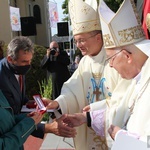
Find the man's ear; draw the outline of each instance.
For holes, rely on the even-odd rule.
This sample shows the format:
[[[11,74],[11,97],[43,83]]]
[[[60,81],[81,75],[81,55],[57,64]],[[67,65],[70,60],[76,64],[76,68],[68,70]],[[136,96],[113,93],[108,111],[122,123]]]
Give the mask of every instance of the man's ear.
[[[123,54],[124,52],[126,59],[127,57],[129,64],[132,60],[132,54],[129,52],[125,50],[123,50]]]
[[[97,34],[96,36],[99,41],[102,41],[102,35],[101,34]]]
[[[12,56],[7,56],[7,61],[10,63],[14,62],[12,61],[14,60],[10,57]]]

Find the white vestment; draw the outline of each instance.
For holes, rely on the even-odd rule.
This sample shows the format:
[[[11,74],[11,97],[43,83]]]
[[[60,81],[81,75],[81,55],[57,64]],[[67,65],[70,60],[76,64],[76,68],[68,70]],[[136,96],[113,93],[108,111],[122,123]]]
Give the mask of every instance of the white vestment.
[[[100,53],[96,56],[92,57],[87,55],[82,58],[77,69],[68,81],[64,83],[63,88],[62,86],[61,95],[55,100],[58,101],[60,107],[63,114],[67,113],[71,114],[81,112],[83,108],[91,103],[94,103],[92,110],[98,109],[99,108],[105,108],[107,103],[106,102],[110,100],[112,93],[115,93],[116,97],[115,101],[121,99],[128,86],[130,83],[130,81],[125,80],[121,78],[117,72],[112,68],[110,68],[108,63],[107,61],[107,65],[105,62],[106,56],[105,50],[103,48]],[[91,149],[100,150],[107,150],[106,143],[105,139],[96,135],[94,131],[92,129],[88,128],[86,124],[83,125],[77,128],[77,134],[75,138],[74,137],[74,142],[76,150],[93,150]],[[93,79],[93,74],[97,75],[99,74],[102,73],[102,75],[98,81],[94,77]],[[93,94],[96,90],[96,86],[97,87],[101,93],[100,95]],[[96,100],[101,100],[103,101],[97,103],[98,104],[98,108],[97,109]],[[106,100],[103,99],[108,99]]]
[[[141,141],[147,142],[147,138],[150,134],[150,119],[149,115],[150,105],[150,72],[149,68],[150,64],[150,58],[147,59],[149,60],[147,60],[142,68],[141,73],[140,86],[138,86],[138,92],[137,94],[134,90],[136,86],[136,83],[134,79],[131,85],[128,89],[129,89],[126,93],[121,102],[115,111],[115,107],[114,110],[110,108],[111,112],[112,113],[108,112],[110,118],[108,120],[111,118],[113,118],[111,120],[112,124],[116,125],[122,128],[122,127],[126,127],[127,131],[129,131],[129,132],[139,136]]]

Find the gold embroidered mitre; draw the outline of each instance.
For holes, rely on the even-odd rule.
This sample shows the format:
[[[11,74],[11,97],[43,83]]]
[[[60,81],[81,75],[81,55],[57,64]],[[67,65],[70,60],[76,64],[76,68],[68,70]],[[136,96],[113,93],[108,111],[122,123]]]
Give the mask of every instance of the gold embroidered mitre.
[[[109,8],[104,2],[103,0],[100,1],[99,9],[99,13],[101,24],[102,31],[104,43],[104,47],[106,48],[110,48],[123,46],[131,44],[142,41],[145,37],[144,32],[141,25],[140,17],[139,17],[133,0],[124,0],[122,4],[116,13],[115,13],[111,10]]]
[[[71,21],[71,22],[72,27],[73,35],[77,35],[78,34],[92,31],[97,30],[101,30],[99,17],[98,10],[97,1],[95,0],[84,0],[86,1],[80,0],[70,0],[69,3],[69,13]]]

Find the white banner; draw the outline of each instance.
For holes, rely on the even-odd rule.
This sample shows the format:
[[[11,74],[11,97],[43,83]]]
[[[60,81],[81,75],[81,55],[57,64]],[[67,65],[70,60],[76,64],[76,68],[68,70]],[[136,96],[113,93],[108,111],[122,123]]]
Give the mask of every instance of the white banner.
[[[57,4],[58,3],[50,2],[49,3],[49,9],[50,23],[50,27],[56,28],[57,27],[58,17]]]
[[[13,31],[21,31],[21,26],[20,19],[20,15],[19,8],[13,7],[10,6],[10,19],[12,30]]]

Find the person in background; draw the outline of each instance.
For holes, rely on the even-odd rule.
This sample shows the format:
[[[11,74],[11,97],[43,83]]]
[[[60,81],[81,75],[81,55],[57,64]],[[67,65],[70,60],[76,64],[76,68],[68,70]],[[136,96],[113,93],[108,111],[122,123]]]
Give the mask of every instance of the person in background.
[[[121,100],[122,94],[127,88],[131,81],[123,80],[119,75],[114,69],[110,68],[108,62],[105,61],[106,57],[105,51],[103,47],[103,42],[102,35],[97,7],[97,1],[95,0],[86,1],[80,0],[69,0],[69,12],[71,20],[73,33],[74,37],[74,42],[81,52],[83,56],[79,63],[78,67],[73,74],[64,84],[62,88],[60,96],[53,101],[47,101],[48,106],[46,107],[51,109],[56,108],[54,109],[60,108],[63,114],[69,113],[69,114],[82,112],[83,110],[86,111],[92,110],[101,109],[106,107],[108,101],[114,96],[114,100],[118,99]],[[85,125],[83,125],[77,128],[77,134],[74,139],[75,149],[78,150],[89,150],[93,149],[97,150],[102,149],[106,149],[108,148],[104,137],[97,136],[93,130]],[[88,105],[90,105],[90,108],[86,109],[83,108]],[[98,105],[97,107],[97,103],[101,103]]]
[[[12,107],[9,104],[7,100],[3,94],[1,90],[0,91],[0,118],[1,122],[0,127],[0,149],[3,150],[23,150],[23,145],[26,140],[33,131],[37,129],[36,128],[37,125],[41,120],[43,116],[40,112],[33,112],[29,114],[24,114],[14,115]]]
[[[107,109],[81,113],[77,113],[73,115],[67,115],[68,124],[75,127],[80,125],[86,123],[94,129],[99,136],[104,136],[104,131],[108,131],[113,140],[119,138],[119,135],[122,134],[147,142],[147,138],[150,133],[150,122],[149,115],[150,103],[149,99],[150,93],[150,73],[149,69],[150,63],[150,40],[146,40],[141,24],[139,17],[134,4],[132,0],[124,0],[122,4],[119,9],[119,11],[115,13],[111,11],[105,3],[101,0],[99,10],[103,32],[104,46],[106,50],[107,55],[107,59],[106,59],[109,63],[109,65],[117,70],[123,78],[125,78],[129,80],[133,78],[132,82],[128,90],[124,94],[123,100],[117,100],[118,105],[116,106],[110,102],[109,105],[113,107],[108,107]],[[109,122],[105,121],[109,119]]]
[[[48,77],[51,76],[52,80],[52,99],[54,99],[60,95],[61,89],[63,85],[63,83],[69,79],[70,78],[70,74],[68,68],[69,63],[70,65],[70,60],[66,52],[60,49],[58,43],[56,41],[52,41],[50,44],[49,49],[47,49],[47,54],[46,54],[41,62],[41,66],[43,69],[46,68],[48,72]]]
[[[75,60],[74,61],[71,65],[70,63],[70,69],[69,69],[71,74],[71,76],[78,67],[80,60],[81,59],[79,55],[77,55],[76,57],[75,55]]]
[[[27,103],[29,99],[27,97],[25,91],[25,75],[30,68],[31,61],[34,53],[34,46],[32,42],[28,37],[21,36],[17,36],[12,39],[8,45],[7,50],[7,56],[0,61],[0,88],[8,101],[15,115],[20,114],[21,112],[22,106]],[[31,134],[35,136],[35,137],[42,138],[43,138],[45,133],[53,133],[57,135],[66,136],[68,136],[68,132],[67,134],[66,131],[70,132],[69,136],[74,136],[75,130],[66,126],[62,125],[64,124],[59,124],[59,130],[58,127],[58,123],[54,122],[50,124],[43,124],[39,123],[37,126],[37,130],[36,130]],[[61,119],[57,121],[61,121]],[[55,126],[55,131],[54,129]]]

